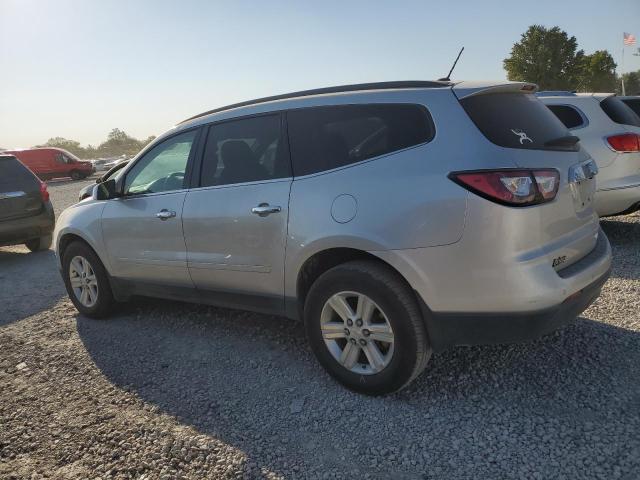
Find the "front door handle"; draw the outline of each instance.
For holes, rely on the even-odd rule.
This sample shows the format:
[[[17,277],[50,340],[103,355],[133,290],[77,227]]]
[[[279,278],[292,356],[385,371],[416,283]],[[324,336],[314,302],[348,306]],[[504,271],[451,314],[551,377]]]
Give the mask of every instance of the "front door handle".
[[[268,216],[268,215],[273,213],[277,213],[281,211],[281,206],[272,206],[267,203],[262,203],[257,206],[252,208],[251,212],[258,215],[262,217]]]
[[[164,221],[170,218],[172,218],[176,216],[176,212],[174,211],[170,211],[166,209],[162,209],[160,212],[156,213],[156,217]]]

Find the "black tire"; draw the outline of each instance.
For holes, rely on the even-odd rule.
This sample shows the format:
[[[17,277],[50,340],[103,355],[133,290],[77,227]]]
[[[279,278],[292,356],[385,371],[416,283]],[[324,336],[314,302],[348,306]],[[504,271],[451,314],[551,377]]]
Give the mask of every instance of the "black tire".
[[[304,316],[306,333],[312,348],[320,364],[337,380],[351,390],[370,395],[382,395],[397,391],[405,387],[423,371],[432,353],[425,326],[415,295],[399,274],[386,265],[373,261],[353,261],[335,267],[322,274],[313,284],[305,301]],[[331,354],[324,341],[320,327],[321,313],[326,301],[335,294],[346,291],[355,292],[366,295],[384,312],[393,331],[394,339],[394,350],[389,364],[378,373],[368,374],[355,373],[341,365]]]
[[[70,172],[70,177],[74,180],[79,180],[83,178],[81,173],[77,171],[74,170]]]
[[[93,250],[87,244],[80,241],[73,241],[62,253],[62,274],[66,289],[71,300],[78,311],[85,316],[93,318],[104,318],[109,315],[115,302],[112,293],[108,276],[103,264]],[[77,297],[71,285],[70,273],[70,266],[72,259],[77,256],[81,256],[88,261],[95,274],[98,286],[98,290],[97,299],[94,305],[90,307],[83,305]]]
[[[35,252],[47,250],[50,248],[52,241],[52,235],[47,235],[42,237],[30,240],[26,242],[25,241],[25,245],[31,252]]]

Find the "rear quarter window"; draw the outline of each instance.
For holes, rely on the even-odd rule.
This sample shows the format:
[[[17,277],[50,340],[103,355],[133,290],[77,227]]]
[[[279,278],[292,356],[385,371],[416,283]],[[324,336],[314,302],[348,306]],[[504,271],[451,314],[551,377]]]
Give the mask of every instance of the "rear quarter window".
[[[617,97],[613,96],[607,98],[599,103],[602,109],[613,122],[626,125],[640,127],[640,118],[630,107]]]
[[[573,129],[582,127],[586,125],[586,123],[583,117],[578,110],[573,107],[566,105],[546,105],[558,119],[569,129]]]
[[[539,100],[533,94],[511,93],[491,93],[475,95],[464,98],[459,102],[471,119],[488,140],[502,147],[520,149],[553,150],[567,150],[567,147],[547,146],[547,142],[570,135],[567,129],[559,119]],[[573,150],[580,148],[576,145],[569,148]]]
[[[365,105],[345,105],[304,108],[287,112],[290,147],[295,177],[328,170],[352,164],[403,149],[428,142],[433,139],[435,132],[431,116],[424,106],[412,104],[369,104]]]

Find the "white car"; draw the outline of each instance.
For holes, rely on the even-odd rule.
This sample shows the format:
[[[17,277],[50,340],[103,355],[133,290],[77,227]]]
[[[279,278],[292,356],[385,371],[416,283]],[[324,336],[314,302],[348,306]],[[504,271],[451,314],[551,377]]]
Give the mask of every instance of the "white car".
[[[580,139],[580,143],[596,162],[600,171],[597,179],[596,210],[600,216],[607,216],[627,214],[640,210],[640,118],[621,98],[611,93],[539,92],[538,96],[565,125],[570,131]]]

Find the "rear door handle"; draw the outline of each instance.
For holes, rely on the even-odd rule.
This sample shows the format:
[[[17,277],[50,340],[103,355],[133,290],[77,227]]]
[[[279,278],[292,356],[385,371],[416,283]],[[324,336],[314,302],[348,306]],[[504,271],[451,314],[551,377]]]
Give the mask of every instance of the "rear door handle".
[[[252,208],[251,212],[258,215],[262,217],[268,216],[268,215],[273,213],[277,213],[281,211],[281,206],[272,206],[267,203],[262,203],[257,206]]]
[[[156,217],[164,221],[170,218],[172,218],[176,216],[176,212],[174,211],[170,211],[166,209],[162,209],[160,212],[156,213]]]

